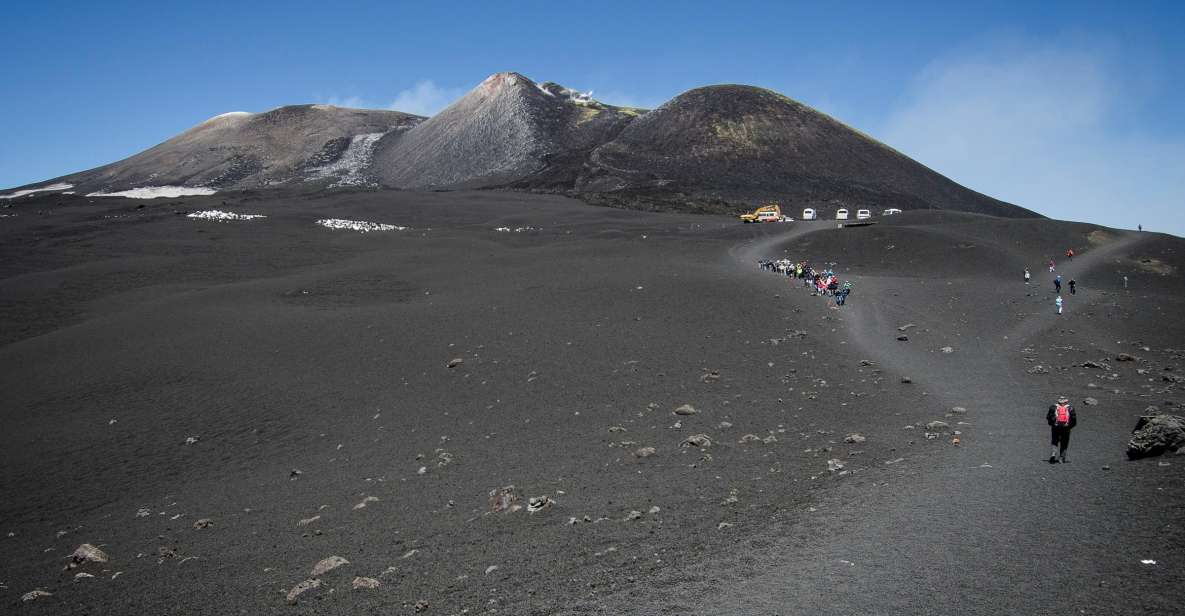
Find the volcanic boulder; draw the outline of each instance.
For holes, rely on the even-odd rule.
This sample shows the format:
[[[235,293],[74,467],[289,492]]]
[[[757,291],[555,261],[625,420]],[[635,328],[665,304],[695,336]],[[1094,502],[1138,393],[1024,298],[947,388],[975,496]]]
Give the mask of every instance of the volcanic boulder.
[[[1155,456],[1168,452],[1177,452],[1185,447],[1185,418],[1164,414],[1141,417],[1133,430],[1131,438],[1128,443],[1127,454],[1129,459],[1137,459],[1145,457]]]

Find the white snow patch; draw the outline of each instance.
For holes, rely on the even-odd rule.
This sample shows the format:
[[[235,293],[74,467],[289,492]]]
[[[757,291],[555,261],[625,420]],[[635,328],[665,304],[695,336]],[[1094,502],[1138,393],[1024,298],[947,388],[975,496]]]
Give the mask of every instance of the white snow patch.
[[[1158,561],[1151,559],[1142,559],[1140,564],[1149,565],[1156,565]]]
[[[187,218],[222,221],[247,220],[266,218],[264,215],[252,214],[239,214],[231,212],[226,212],[218,210],[207,210],[205,211],[192,212],[187,215]]]
[[[205,122],[212,122],[217,120],[224,119],[246,117],[253,115],[252,113],[243,111],[233,111],[214,116]]]
[[[375,181],[364,174],[364,170],[369,167],[377,141],[386,133],[379,132],[352,136],[350,144],[340,157],[335,161],[327,165],[310,169],[310,175],[307,179],[319,179],[331,177],[338,177],[329,187],[358,186],[376,186]]]
[[[524,227],[517,227],[512,229],[509,227],[499,227],[494,229],[495,231],[500,232],[509,232],[520,233],[528,231],[535,231],[539,230],[538,228],[529,226]]]
[[[152,186],[114,192],[96,192],[86,195],[90,197],[123,197],[141,199],[149,199],[165,197],[172,198],[176,197],[210,195],[215,194],[217,190],[205,187],[171,186]]]
[[[374,231],[403,231],[409,227],[363,221],[357,221],[341,219],[321,219],[316,221],[316,224],[332,229],[341,229],[358,231],[364,233]]]
[[[38,188],[22,190],[16,191],[7,195],[0,195],[0,199],[12,199],[31,194],[42,192],[61,191],[73,188],[73,184],[63,183],[58,183]]]

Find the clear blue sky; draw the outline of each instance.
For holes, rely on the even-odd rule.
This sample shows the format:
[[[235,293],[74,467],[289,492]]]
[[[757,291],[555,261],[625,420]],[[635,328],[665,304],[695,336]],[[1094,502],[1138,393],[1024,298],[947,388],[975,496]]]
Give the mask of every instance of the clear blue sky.
[[[637,2],[240,2],[7,3],[0,11],[0,187],[20,185],[111,162],[149,147],[213,115],[233,110],[260,111],[287,103],[328,102],[432,112],[494,71],[515,70],[540,81],[553,80],[614,103],[653,106],[693,86],[730,82],[767,86],[827,112],[973,188],[1056,217],[1124,226],[1144,226],[1185,234],[1185,2],[1001,2],[982,7],[952,6],[971,3],[807,3],[683,2],[656,7]]]

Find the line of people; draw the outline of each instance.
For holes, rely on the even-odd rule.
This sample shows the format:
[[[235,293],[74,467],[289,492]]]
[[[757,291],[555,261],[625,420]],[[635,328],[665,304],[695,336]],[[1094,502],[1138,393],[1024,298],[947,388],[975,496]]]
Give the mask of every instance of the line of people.
[[[758,268],[785,276],[801,280],[803,286],[814,290],[813,295],[835,298],[835,306],[843,306],[851,293],[853,286],[850,281],[845,281],[841,284],[837,275],[831,269],[817,270],[807,261],[794,262],[788,259],[770,260],[764,259],[758,261]]]

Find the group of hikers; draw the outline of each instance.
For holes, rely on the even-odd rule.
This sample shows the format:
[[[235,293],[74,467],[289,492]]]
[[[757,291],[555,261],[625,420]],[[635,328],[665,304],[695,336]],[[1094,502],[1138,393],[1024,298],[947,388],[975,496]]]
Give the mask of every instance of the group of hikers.
[[[1053,280],[1054,288],[1056,296],[1055,303],[1057,314],[1063,314],[1063,300],[1061,293],[1063,284],[1061,275],[1057,274]],[[1068,282],[1069,291],[1071,295],[1076,295],[1076,281],[1072,277]],[[1031,274],[1029,269],[1025,267],[1024,274],[1024,281],[1026,285],[1031,283]],[[1048,267],[1050,273],[1055,273],[1056,269],[1056,264],[1054,260],[1050,259]],[[1066,251],[1066,256],[1068,260],[1072,260],[1075,254],[1072,248]]]
[[[807,261],[801,261],[795,262],[788,259],[770,260],[765,259],[757,261],[760,269],[777,273],[781,275],[801,280],[804,287],[813,288],[815,295],[834,298],[835,306],[843,306],[851,293],[853,286],[850,281],[845,281],[841,284],[837,275],[830,269],[817,270]]]

